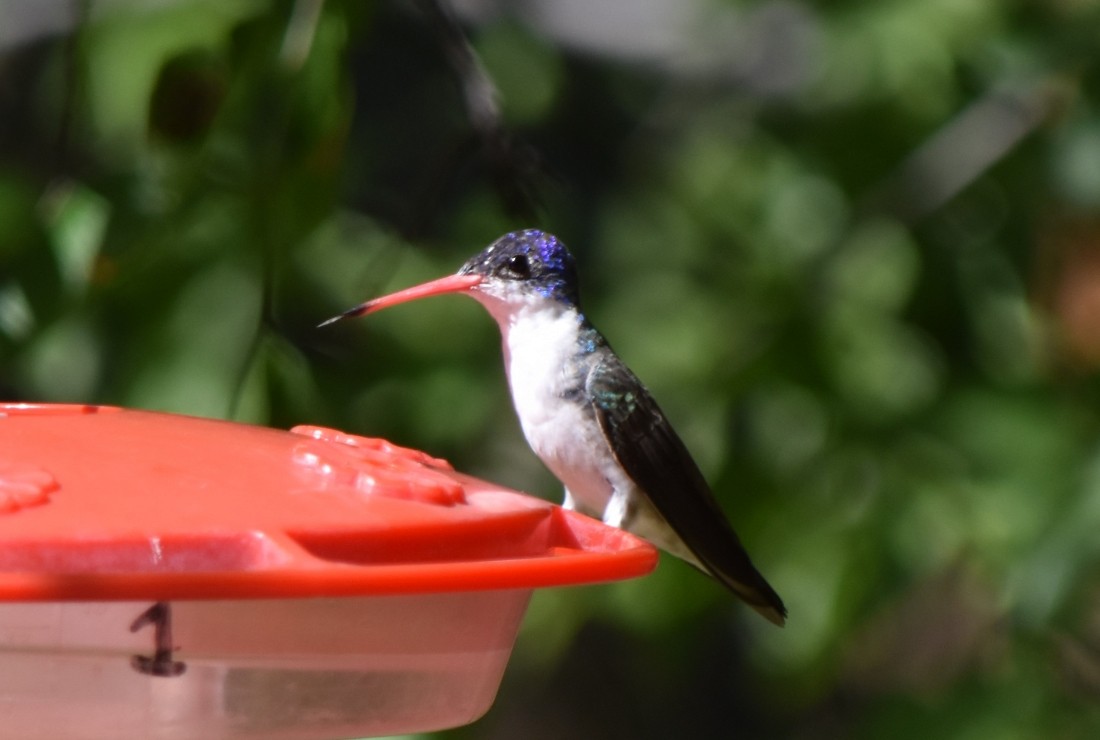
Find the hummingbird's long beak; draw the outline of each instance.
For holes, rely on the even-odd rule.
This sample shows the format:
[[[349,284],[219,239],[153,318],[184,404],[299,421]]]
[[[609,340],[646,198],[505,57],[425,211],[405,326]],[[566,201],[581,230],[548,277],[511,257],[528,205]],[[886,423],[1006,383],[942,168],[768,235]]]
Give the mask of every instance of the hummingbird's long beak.
[[[365,302],[319,324],[319,329],[342,319],[362,316],[395,305],[434,295],[467,291],[482,282],[482,276],[471,274],[456,274],[425,283]]]

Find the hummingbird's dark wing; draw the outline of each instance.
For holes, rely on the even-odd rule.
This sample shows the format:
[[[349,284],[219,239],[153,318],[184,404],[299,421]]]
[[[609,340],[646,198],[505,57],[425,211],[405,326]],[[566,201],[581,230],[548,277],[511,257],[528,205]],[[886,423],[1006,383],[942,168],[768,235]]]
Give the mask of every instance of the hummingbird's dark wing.
[[[614,355],[604,358],[589,371],[586,387],[597,419],[620,465],[650,500],[654,507],[712,575],[772,622],[782,626],[787,612],[780,598],[756,569],[716,501],[709,487],[690,454],[653,399],[629,369]]]

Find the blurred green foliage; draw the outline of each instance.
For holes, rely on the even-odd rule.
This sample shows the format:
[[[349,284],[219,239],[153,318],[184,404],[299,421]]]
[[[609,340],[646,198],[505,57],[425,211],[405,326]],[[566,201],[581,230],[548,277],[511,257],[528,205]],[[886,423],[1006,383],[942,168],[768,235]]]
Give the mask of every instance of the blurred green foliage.
[[[445,737],[1085,738],[1100,731],[1100,9],[1090,0],[1037,3],[940,0],[563,4],[464,3],[463,26],[482,65],[466,68],[429,4],[254,0],[97,2],[61,6],[51,34],[4,35],[0,56],[0,395],[10,399],[109,403],[273,424],[321,423],[422,448],[474,474],[553,498],[559,488],[523,445],[504,385],[495,326],[472,301],[445,297],[319,332],[317,321],[377,293],[447,273],[506,229],[534,225],[559,233],[579,256],[587,311],[660,400],[706,472],[755,559],[791,608],[789,627],[777,631],[678,561],[639,582],[538,594],[496,706],[485,719]],[[470,104],[477,81],[492,81],[500,113],[486,99]],[[18,29],[25,5],[0,6],[0,25]]]

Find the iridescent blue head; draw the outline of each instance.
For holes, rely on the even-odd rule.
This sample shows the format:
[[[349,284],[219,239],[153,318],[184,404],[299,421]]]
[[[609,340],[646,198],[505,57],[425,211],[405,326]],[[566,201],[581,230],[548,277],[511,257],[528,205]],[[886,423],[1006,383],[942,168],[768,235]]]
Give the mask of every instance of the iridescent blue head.
[[[576,308],[579,304],[578,283],[574,257],[557,237],[539,230],[530,229],[504,235],[465,263],[459,271],[458,275],[478,275],[484,279],[477,291],[485,293],[499,292],[498,298],[505,298],[507,294],[536,294]]]

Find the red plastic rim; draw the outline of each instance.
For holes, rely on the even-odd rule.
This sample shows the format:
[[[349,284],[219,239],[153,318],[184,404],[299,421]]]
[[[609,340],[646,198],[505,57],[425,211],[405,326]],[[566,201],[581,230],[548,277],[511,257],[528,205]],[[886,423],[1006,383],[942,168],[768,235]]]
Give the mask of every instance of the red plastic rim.
[[[386,442],[317,427],[302,427],[288,432],[207,419],[95,406],[34,404],[0,404],[0,600],[267,598],[517,589],[619,580],[642,575],[655,568],[657,552],[643,540],[552,504],[455,473],[445,462]]]

